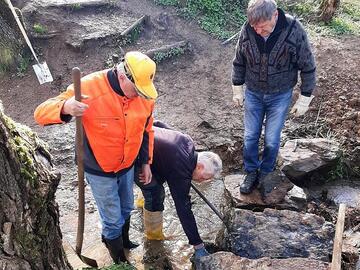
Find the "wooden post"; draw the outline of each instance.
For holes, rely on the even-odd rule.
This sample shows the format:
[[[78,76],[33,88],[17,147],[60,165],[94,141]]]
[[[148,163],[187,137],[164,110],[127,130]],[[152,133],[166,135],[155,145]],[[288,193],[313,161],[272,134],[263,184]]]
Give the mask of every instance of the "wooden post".
[[[340,204],[339,208],[338,217],[336,225],[335,239],[334,240],[333,251],[331,267],[331,270],[341,270],[341,262],[342,246],[343,234],[345,219],[346,204]]]
[[[320,16],[321,20],[325,22],[325,23],[329,23],[335,14],[340,5],[340,0],[322,0],[320,7]]]

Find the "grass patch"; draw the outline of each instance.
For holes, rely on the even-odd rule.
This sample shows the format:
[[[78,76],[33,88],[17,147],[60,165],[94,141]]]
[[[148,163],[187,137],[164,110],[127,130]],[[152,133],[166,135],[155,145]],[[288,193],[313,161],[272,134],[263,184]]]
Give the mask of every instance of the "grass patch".
[[[35,23],[33,26],[33,29],[35,33],[39,34],[43,34],[47,33],[47,28],[39,23]]]
[[[155,0],[155,3],[162,5],[169,6],[177,6],[178,4],[178,0]]]
[[[70,7],[72,11],[77,11],[81,9],[82,9],[82,5],[79,3],[74,3],[73,5],[72,3]]]
[[[156,4],[176,7],[179,13],[185,18],[197,20],[201,28],[217,38],[222,39],[228,38],[240,30],[241,26],[246,20],[245,11],[249,0],[189,0],[184,4],[180,4],[180,0],[153,0]],[[310,32],[315,32],[316,34],[337,36],[347,34],[356,35],[360,35],[360,0],[341,0],[339,8],[333,19],[327,25],[319,20],[319,9],[321,0],[279,0],[277,5],[285,11],[285,12],[297,17],[306,25]]]
[[[242,25],[245,21],[246,17],[244,14],[244,2],[247,6],[247,1],[226,0],[190,0],[186,1],[186,4],[181,5],[179,0],[154,0],[155,3],[168,6],[175,6],[184,18],[197,20],[201,28],[217,38],[224,39],[228,38],[240,30]]]
[[[153,58],[153,60],[157,63],[159,63],[167,59],[177,56],[179,56],[185,53],[185,49],[181,48],[173,48],[168,51],[169,52],[163,53],[156,53]]]
[[[22,77],[24,76],[26,71],[30,64],[30,58],[28,57],[21,57],[18,64],[17,69],[17,76]]]
[[[338,36],[346,34],[355,35],[360,35],[360,0],[345,0],[340,2],[340,6],[332,20],[327,24],[321,21],[320,22],[319,13],[320,0],[313,1],[309,0],[293,1],[295,0],[282,0],[277,3],[284,11],[297,17],[306,25],[310,32],[315,32],[316,34],[325,35]]]

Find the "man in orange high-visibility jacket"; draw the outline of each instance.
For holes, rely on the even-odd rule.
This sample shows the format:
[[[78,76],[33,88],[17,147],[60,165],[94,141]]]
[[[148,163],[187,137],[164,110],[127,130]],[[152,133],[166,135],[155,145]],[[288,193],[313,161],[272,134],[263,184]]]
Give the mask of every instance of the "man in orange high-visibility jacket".
[[[127,262],[123,249],[137,247],[129,239],[130,212],[133,208],[134,199],[133,194],[133,165],[138,155],[138,160],[142,165],[142,173],[145,178],[145,183],[150,183],[152,175],[150,168],[152,161],[154,137],[152,128],[154,100],[158,96],[153,81],[157,65],[147,56],[139,52],[127,52],[120,64],[113,68],[89,74],[81,79],[81,89],[83,97],[81,102],[75,101],[73,85],[69,86],[65,92],[54,98],[49,99],[37,107],[34,114],[35,120],[41,125],[64,123],[69,122],[73,116],[81,116],[84,130],[84,164],[85,176],[91,187],[93,195],[96,201],[102,223],[102,239],[115,263]]]

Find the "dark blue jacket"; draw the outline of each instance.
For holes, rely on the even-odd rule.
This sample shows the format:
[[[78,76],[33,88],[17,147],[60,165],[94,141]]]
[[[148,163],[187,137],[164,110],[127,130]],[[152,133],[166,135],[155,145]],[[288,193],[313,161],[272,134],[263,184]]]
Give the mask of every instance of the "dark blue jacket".
[[[202,243],[202,241],[199,235],[195,219],[191,207],[190,195],[189,194],[191,185],[192,175],[197,163],[197,153],[193,141],[190,136],[171,129],[165,124],[160,122],[156,122],[153,124],[154,134],[154,145],[153,162],[151,166],[152,171],[158,181],[167,182],[172,197],[174,201],[177,213],[183,228],[188,238],[191,245],[196,245]]]

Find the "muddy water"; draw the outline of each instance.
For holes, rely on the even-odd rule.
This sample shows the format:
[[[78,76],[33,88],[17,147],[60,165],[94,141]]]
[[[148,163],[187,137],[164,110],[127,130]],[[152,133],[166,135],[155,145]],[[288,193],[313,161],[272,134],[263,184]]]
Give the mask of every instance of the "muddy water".
[[[320,187],[314,187],[309,190],[310,195],[316,197],[316,198],[321,197],[325,193],[328,199],[329,199],[337,204],[343,203],[350,207],[356,208],[360,209],[360,184],[357,182],[350,182],[345,180],[343,181],[336,181],[336,183],[331,182],[324,185]]]

